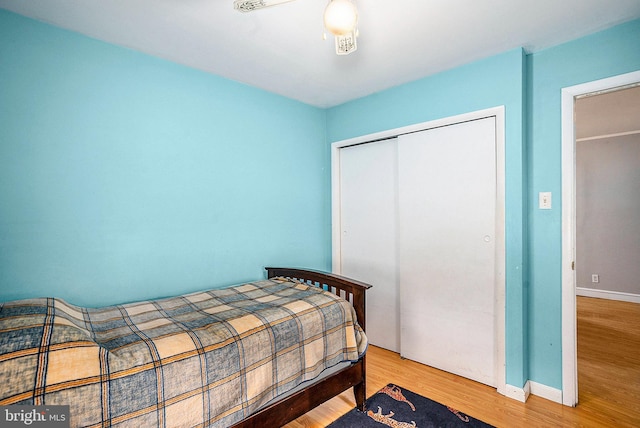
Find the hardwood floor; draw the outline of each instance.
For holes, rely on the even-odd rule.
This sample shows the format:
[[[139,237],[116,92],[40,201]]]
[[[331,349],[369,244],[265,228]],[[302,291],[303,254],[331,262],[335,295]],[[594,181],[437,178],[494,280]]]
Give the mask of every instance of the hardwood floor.
[[[401,359],[398,354],[370,345],[367,356],[367,397],[373,394],[389,383],[394,383],[499,427],[640,427],[640,304],[582,297],[578,297],[578,379],[579,403],[574,409],[533,395],[524,403],[504,397],[488,386],[408,360]],[[287,428],[315,428],[324,427],[355,406],[352,392],[348,391],[288,424]]]

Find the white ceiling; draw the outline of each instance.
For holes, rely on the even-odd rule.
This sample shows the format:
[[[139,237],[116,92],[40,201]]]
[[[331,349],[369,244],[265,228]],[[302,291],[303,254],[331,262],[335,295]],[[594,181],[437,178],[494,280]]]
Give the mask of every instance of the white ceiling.
[[[246,13],[235,12],[232,0],[0,0],[0,7],[108,42],[127,47],[257,87],[320,107],[332,106],[467,63],[520,47],[533,52],[561,43],[640,17],[640,0],[355,0],[359,11],[358,51],[346,56],[336,56],[332,36],[323,41],[322,14],[328,0],[300,0]]]

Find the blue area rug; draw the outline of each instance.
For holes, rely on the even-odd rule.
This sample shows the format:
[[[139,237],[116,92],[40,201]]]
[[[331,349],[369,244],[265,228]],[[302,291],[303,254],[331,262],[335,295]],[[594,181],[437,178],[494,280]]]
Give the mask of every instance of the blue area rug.
[[[332,428],[381,428],[385,426],[396,428],[420,428],[437,427],[441,428],[466,427],[492,427],[492,426],[469,416],[457,410],[441,404],[393,384],[389,384],[365,402],[365,412],[354,409],[328,426]]]

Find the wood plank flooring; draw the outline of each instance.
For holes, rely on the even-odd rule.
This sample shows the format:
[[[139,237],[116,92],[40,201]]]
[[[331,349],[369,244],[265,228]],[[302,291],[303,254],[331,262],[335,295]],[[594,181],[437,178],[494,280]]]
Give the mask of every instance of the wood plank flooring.
[[[408,360],[401,359],[398,354],[370,345],[367,356],[367,372],[368,376],[367,397],[373,394],[389,383],[394,383],[499,427],[640,427],[640,304],[583,297],[578,297],[577,305],[578,317],[578,381],[579,403],[574,409],[533,395],[524,403],[504,397],[488,386]],[[287,425],[286,428],[323,428],[356,405],[351,391],[347,391]]]

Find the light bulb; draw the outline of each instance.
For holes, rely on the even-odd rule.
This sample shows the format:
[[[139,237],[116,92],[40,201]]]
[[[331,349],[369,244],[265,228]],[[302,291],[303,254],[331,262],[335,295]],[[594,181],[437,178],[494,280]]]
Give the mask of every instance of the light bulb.
[[[345,35],[353,31],[357,24],[357,10],[354,4],[348,0],[332,0],[327,6],[324,13],[324,24],[328,31],[337,36]]]

